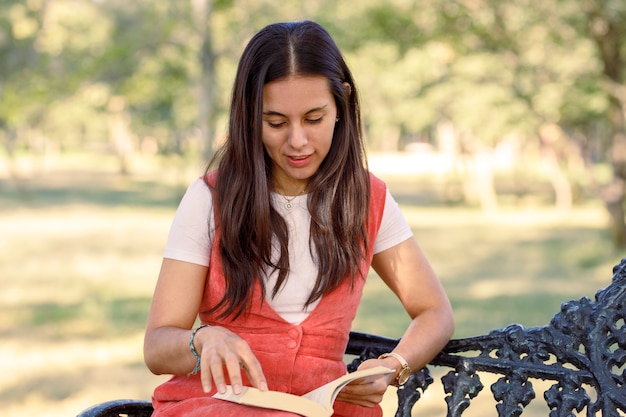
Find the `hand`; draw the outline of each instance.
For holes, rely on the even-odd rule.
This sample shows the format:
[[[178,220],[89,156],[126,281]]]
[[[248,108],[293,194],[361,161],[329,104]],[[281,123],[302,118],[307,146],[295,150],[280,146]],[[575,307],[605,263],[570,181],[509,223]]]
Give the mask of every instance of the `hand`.
[[[395,373],[391,374],[367,377],[356,380],[345,386],[338,395],[337,400],[351,403],[367,407],[373,407],[381,402],[388,387],[395,378]],[[373,368],[371,367],[382,366],[390,367],[384,360],[373,359],[365,361],[359,366],[358,370]]]
[[[226,368],[231,385],[235,394],[241,393],[243,385],[241,371],[245,370],[252,385],[264,391],[268,390],[267,383],[260,364],[246,341],[236,334],[223,327],[215,326],[208,326],[198,331],[195,337],[195,345],[201,359],[201,382],[205,392],[211,392],[213,382],[220,393],[226,393],[226,386],[224,368]]]

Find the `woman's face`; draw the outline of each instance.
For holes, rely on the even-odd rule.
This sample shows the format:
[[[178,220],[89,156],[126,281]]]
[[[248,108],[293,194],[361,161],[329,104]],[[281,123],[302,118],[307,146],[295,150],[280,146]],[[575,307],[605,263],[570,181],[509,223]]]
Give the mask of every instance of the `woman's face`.
[[[273,162],[273,184],[275,191],[288,195],[296,195],[302,193],[306,188],[309,178],[313,176],[329,152],[333,138],[337,114],[337,110],[334,98],[330,92],[327,79],[322,76],[297,76],[266,83],[263,90],[263,117],[262,140],[266,151]]]

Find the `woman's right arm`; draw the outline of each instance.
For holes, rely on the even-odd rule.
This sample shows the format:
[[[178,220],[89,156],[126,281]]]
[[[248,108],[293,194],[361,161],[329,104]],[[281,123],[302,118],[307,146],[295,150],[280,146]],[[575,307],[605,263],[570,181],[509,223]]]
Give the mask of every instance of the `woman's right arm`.
[[[153,298],[144,339],[144,359],[149,369],[156,374],[185,375],[194,369],[197,360],[191,353],[189,342],[193,325],[197,317],[204,289],[208,267],[182,261],[165,258],[163,262]],[[263,390],[268,389],[260,364],[245,341],[235,334],[222,327],[211,326],[202,329],[195,334],[194,346],[201,359],[201,379],[204,391],[209,392],[214,382],[219,392],[226,392],[225,368],[234,391],[238,393],[242,387],[241,368],[245,369],[253,385]]]
[[[167,258],[163,260],[151,306],[144,341],[144,358],[147,366],[154,374],[166,374],[183,375],[191,371],[196,363],[196,359],[191,353],[188,342],[191,334],[191,329],[197,317],[203,291],[208,267]]]

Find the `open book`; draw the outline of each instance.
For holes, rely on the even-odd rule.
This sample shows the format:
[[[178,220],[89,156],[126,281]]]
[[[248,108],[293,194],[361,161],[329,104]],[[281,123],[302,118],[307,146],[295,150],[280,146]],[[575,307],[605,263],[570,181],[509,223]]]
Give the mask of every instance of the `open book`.
[[[347,374],[301,396],[275,391],[264,391],[251,387],[244,387],[239,395],[232,393],[232,386],[227,386],[227,392],[223,394],[218,393],[212,396],[215,398],[252,406],[291,412],[307,417],[330,417],[333,413],[333,404],[338,394],[344,386],[355,380],[366,377],[393,373],[394,370],[381,366],[371,368]]]

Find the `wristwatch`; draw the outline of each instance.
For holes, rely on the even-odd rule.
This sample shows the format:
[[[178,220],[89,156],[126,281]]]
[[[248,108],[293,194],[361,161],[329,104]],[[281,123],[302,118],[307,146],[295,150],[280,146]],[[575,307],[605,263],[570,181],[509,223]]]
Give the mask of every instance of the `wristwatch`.
[[[399,361],[402,367],[395,381],[395,386],[399,387],[405,384],[412,372],[412,371],[405,359],[400,355],[394,352],[390,352],[388,353],[384,353],[380,355],[378,359],[384,359],[388,357],[393,357]]]

